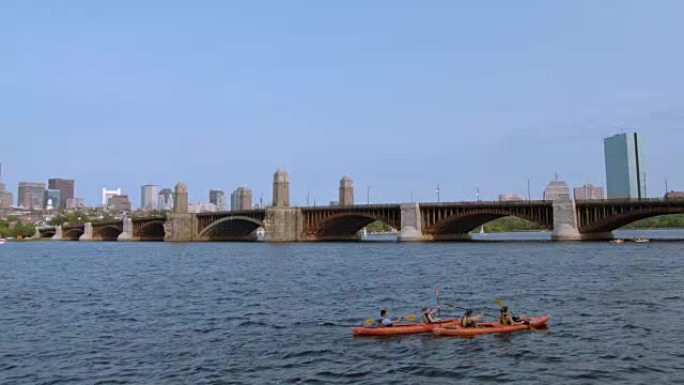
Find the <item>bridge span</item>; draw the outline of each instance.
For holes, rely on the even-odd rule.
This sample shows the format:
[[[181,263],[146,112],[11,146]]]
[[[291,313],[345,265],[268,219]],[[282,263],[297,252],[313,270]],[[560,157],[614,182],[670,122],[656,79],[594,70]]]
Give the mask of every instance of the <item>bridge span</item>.
[[[182,182],[176,185],[173,212],[163,216],[96,222],[77,225],[41,229],[35,236],[59,240],[104,241],[161,241],[180,242],[203,241],[257,241],[257,231],[263,229],[267,242],[347,241],[360,239],[359,232],[371,222],[380,221],[399,231],[398,241],[442,241],[470,239],[470,232],[485,223],[501,217],[514,216],[528,220],[552,232],[552,239],[560,241],[599,240],[612,239],[612,231],[632,222],[653,216],[684,213],[684,199],[646,199],[638,200],[622,199],[581,201],[565,200],[543,201],[486,202],[402,203],[353,205],[353,187],[349,178],[342,178],[340,185],[340,200],[338,205],[311,207],[289,207],[289,184],[286,173],[279,171],[274,175],[273,205],[265,208],[205,213],[188,213],[187,188]]]

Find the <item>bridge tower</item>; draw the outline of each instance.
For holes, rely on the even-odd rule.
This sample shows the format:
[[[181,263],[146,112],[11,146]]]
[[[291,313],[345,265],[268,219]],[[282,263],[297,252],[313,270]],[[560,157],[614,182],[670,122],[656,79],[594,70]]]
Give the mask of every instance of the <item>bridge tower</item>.
[[[188,213],[188,191],[187,187],[182,181],[175,185],[174,198],[174,208],[173,213],[168,215],[164,226],[165,236],[163,240],[173,242],[186,242],[195,240],[197,236],[197,218],[195,215]]]
[[[188,214],[188,194],[187,185],[180,181],[175,187],[174,196],[174,207],[173,212],[176,214]]]
[[[289,198],[289,187],[288,172],[279,169],[274,173],[273,184],[273,207],[290,207]]]
[[[344,206],[350,206],[354,204],[353,182],[348,176],[343,176],[340,181],[339,192],[339,205]]]

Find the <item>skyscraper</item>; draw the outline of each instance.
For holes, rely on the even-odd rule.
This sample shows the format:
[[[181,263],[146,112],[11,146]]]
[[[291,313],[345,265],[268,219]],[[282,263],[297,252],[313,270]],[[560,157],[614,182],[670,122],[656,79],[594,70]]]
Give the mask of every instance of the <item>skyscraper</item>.
[[[242,187],[238,187],[231,195],[231,211],[248,210],[252,208],[252,191],[248,188]]]
[[[66,207],[66,203],[67,199],[74,198],[75,182],[73,179],[52,178],[48,180],[48,189],[55,190],[59,190],[59,202],[52,201],[54,208],[58,207],[62,208]]]
[[[645,187],[643,181],[643,169],[641,164],[643,156],[640,148],[641,144],[637,133],[623,133],[604,139],[607,197],[609,198],[633,198],[640,199],[645,197]]]
[[[102,205],[106,207],[108,205],[109,201],[112,197],[117,196],[122,194],[122,192],[121,188],[113,189],[108,189],[104,187],[102,189]]]
[[[157,209],[158,203],[158,185],[145,185],[141,187],[141,209],[145,211],[149,211]]]
[[[60,205],[61,199],[61,191],[57,189],[46,189],[45,192],[45,207],[52,209],[59,209],[65,207]]]
[[[548,183],[548,184],[544,191],[543,196],[543,200],[554,200],[558,199],[565,200],[571,199],[569,186],[563,181],[558,179],[558,175],[556,175],[556,179]]]
[[[225,195],[224,191],[220,190],[210,190],[209,193],[209,202],[215,205],[216,206],[218,211],[223,211],[225,208]]]
[[[159,191],[158,197],[158,204],[157,208],[160,210],[173,210],[173,191],[169,188],[164,188]]]
[[[46,184],[38,182],[20,182],[18,188],[18,206],[22,207],[29,210],[42,210],[45,206],[45,196]]]
[[[13,196],[11,192],[6,191],[6,187],[5,186],[1,181],[2,181],[1,174],[1,163],[0,166],[0,210],[7,209],[11,208],[11,207],[13,200]]]

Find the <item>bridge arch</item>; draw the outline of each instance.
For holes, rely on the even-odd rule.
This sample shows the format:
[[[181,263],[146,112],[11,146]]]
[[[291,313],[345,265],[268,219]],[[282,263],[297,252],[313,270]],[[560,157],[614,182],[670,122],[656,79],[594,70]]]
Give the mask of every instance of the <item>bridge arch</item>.
[[[96,239],[103,241],[116,241],[118,237],[122,232],[122,228],[120,226],[112,225],[98,227],[94,230]]]
[[[78,241],[80,237],[84,234],[84,231],[82,227],[77,227],[79,228],[64,229],[62,235],[62,239],[65,240]]]
[[[155,220],[153,221],[147,222],[140,225],[136,235],[140,241],[163,241],[165,236],[165,231],[164,227],[165,221],[161,220]]]
[[[318,240],[353,240],[359,231],[373,222],[378,221],[385,223],[395,229],[400,229],[400,219],[396,219],[379,213],[358,211],[343,211],[326,216],[318,221],[309,224],[308,235],[314,237]]]
[[[650,208],[635,209],[612,215],[599,217],[593,220],[581,216],[579,229],[581,233],[599,233],[610,232],[632,223],[640,220],[658,216],[676,214],[684,214],[684,206],[682,207],[664,207],[656,209]]]
[[[511,213],[493,212],[482,211],[484,212],[473,213],[462,215],[455,215],[445,218],[440,221],[436,222],[431,232],[434,235],[439,236],[467,234],[484,224],[500,218],[511,216],[521,218],[533,223],[537,224],[541,227],[550,230],[552,229],[551,223],[539,221],[539,219],[532,216],[519,213]]]
[[[247,240],[256,240],[256,230],[260,227],[264,226],[263,222],[257,219],[246,216],[235,215],[221,218],[213,222],[200,231],[199,236],[200,239],[211,241],[224,241]]]

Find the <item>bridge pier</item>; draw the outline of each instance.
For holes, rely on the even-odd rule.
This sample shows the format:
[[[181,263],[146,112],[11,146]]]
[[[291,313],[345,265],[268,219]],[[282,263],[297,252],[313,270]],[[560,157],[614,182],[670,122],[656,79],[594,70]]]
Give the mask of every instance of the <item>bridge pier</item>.
[[[51,240],[62,240],[63,238],[63,232],[62,225],[57,225],[55,228],[55,233],[51,238]]]
[[[401,217],[401,226],[400,233],[398,237],[398,241],[403,242],[417,242],[429,240],[430,237],[424,236],[422,232],[422,224],[419,203],[411,203],[409,204],[404,204],[400,205]]]
[[[303,226],[302,215],[301,209],[288,207],[270,207],[266,209],[264,222],[265,238],[265,242],[292,242],[299,241]]]
[[[133,222],[131,218],[124,218],[123,221],[123,230],[121,234],[117,237],[117,241],[134,241],[139,240],[134,237],[134,235]]]
[[[79,237],[79,241],[93,241],[93,230],[92,223],[88,222],[84,224],[84,230],[83,234]]]
[[[197,235],[196,233],[197,225],[197,219],[195,215],[191,214],[179,214],[175,213],[167,216],[167,219],[164,225],[165,236],[164,237],[164,241],[171,242],[187,242],[194,241]]]

